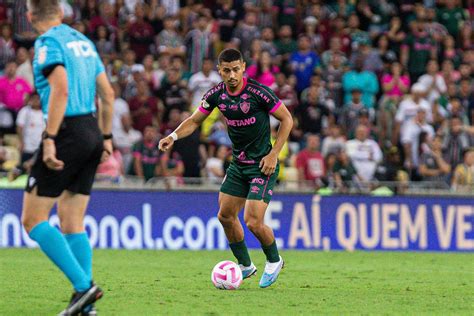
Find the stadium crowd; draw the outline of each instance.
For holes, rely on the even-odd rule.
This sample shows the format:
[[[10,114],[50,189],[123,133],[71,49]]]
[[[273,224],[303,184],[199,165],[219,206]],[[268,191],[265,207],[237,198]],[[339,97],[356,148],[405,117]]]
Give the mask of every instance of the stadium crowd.
[[[171,176],[180,184],[191,178],[205,178],[219,184],[231,157],[230,144],[225,125],[217,110],[213,112],[198,132],[176,143],[171,153],[160,153],[157,148],[159,137],[168,134],[196,109],[203,94],[221,80],[216,69],[216,57],[223,48],[232,47],[242,50],[247,66],[246,75],[272,88],[294,116],[294,127],[287,144],[279,157],[282,165],[279,181],[299,181],[300,185],[316,188],[327,187],[343,193],[353,187],[375,188],[377,182],[431,181],[436,186],[472,191],[474,180],[474,92],[474,46],[473,23],[474,1],[468,0],[209,0],[62,0],[64,21],[94,40],[116,93],[113,129],[115,151],[111,158],[99,167],[98,175],[115,179],[129,174],[147,180]],[[35,34],[25,16],[26,0],[0,0],[0,104],[0,130],[4,136],[0,154],[0,166],[5,170],[27,170],[34,152],[38,146],[44,125],[38,96],[34,92],[34,83],[31,64]],[[272,137],[276,134],[278,121],[272,120]]]

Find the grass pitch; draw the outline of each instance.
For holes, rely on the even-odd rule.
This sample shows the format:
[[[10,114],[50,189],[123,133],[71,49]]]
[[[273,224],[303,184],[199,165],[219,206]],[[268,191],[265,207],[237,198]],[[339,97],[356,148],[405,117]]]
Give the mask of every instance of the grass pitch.
[[[266,289],[259,289],[258,284],[265,258],[261,252],[255,251],[250,254],[259,270],[258,276],[245,281],[238,291],[224,291],[215,289],[210,280],[211,268],[219,261],[232,258],[231,252],[150,251],[95,250],[94,255],[94,269],[95,279],[105,291],[104,298],[96,304],[100,315],[227,315],[232,314],[255,315],[386,314],[414,315],[421,314],[434,315],[472,315],[474,308],[474,254],[404,253],[374,252],[303,252],[289,251],[281,252],[287,264],[277,283]],[[39,250],[19,249],[0,249],[0,315],[55,315],[65,307],[70,297],[71,290],[67,281]]]

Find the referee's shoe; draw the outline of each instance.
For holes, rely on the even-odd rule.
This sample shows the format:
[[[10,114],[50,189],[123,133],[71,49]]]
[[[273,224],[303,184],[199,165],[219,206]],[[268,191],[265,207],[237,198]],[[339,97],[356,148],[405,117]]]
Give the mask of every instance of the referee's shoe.
[[[83,308],[95,302],[100,299],[103,295],[103,291],[96,285],[93,282],[90,288],[84,292],[74,292],[71,298],[70,302],[68,306],[64,311],[59,314],[59,316],[76,316],[80,314]]]

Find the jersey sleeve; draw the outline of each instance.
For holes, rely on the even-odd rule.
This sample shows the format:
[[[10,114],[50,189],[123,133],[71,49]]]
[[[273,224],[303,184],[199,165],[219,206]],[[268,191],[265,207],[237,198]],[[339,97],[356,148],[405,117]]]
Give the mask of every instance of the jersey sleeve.
[[[204,95],[198,108],[198,110],[202,113],[206,115],[209,115],[214,109],[217,106],[218,96],[220,93],[217,92],[216,87],[214,87],[204,94]]]
[[[261,100],[261,104],[265,110],[271,114],[273,113],[281,106],[282,102],[269,87],[262,85],[260,85],[262,93],[263,93],[265,97],[260,99]]]
[[[51,38],[47,37],[40,40],[39,46],[36,53],[37,65],[39,70],[45,77],[49,76],[56,66],[65,66],[64,54],[58,42]]]

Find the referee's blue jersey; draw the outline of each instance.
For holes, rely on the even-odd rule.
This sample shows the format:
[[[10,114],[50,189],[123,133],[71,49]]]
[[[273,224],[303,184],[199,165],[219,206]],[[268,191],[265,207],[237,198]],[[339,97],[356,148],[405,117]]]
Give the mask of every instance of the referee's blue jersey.
[[[88,114],[96,112],[95,100],[96,90],[96,77],[105,70],[102,62],[93,43],[83,34],[64,24],[52,28],[45,33],[38,37],[35,43],[35,56],[33,62],[33,69],[35,80],[35,85],[41,99],[42,108],[45,118],[47,118],[50,92],[50,88],[47,77],[57,65],[61,65],[65,67],[67,73],[68,83],[68,98],[65,116],[69,117]]]

